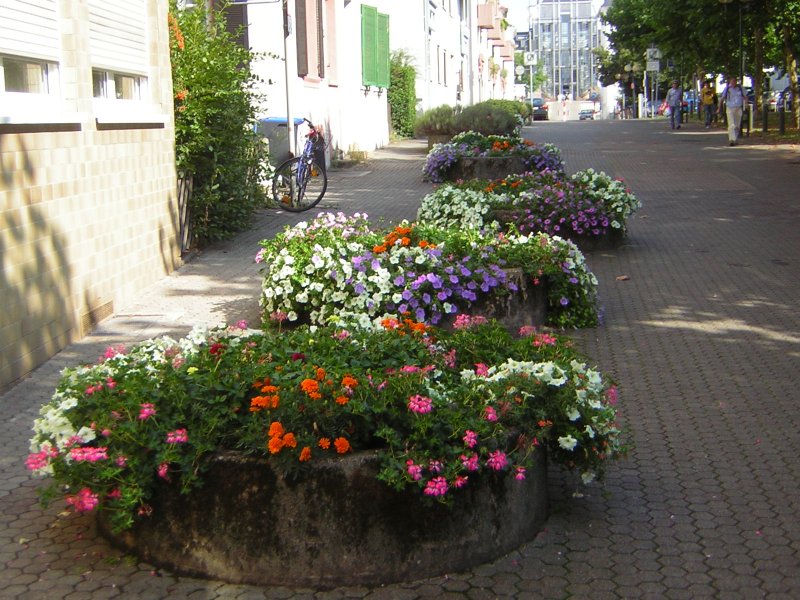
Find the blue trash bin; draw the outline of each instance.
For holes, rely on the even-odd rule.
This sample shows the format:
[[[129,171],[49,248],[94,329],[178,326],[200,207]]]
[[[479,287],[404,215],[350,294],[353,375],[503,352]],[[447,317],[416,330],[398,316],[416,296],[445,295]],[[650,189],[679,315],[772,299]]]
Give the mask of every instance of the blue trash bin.
[[[269,148],[269,161],[273,166],[277,166],[290,157],[288,129],[286,117],[266,117],[258,121],[255,126],[256,132],[264,137],[268,140]],[[298,151],[302,149],[298,140],[298,126],[303,123],[303,118],[294,118],[295,147]]]

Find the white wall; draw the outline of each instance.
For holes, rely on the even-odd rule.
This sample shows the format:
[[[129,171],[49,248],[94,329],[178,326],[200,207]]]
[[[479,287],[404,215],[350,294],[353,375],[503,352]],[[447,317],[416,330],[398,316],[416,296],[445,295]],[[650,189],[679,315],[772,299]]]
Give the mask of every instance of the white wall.
[[[317,80],[297,77],[296,26],[284,45],[282,8],[280,4],[255,4],[248,6],[249,38],[253,52],[273,55],[261,59],[252,69],[263,80],[262,89],[268,96],[267,107],[262,116],[293,117],[307,117],[318,125],[322,125],[330,143],[329,152],[339,150],[346,152],[352,149],[370,151],[388,144],[389,138],[388,105],[385,91],[363,90],[361,75],[361,0],[353,0],[345,6],[343,0],[336,0],[335,23],[328,23],[328,14],[324,14],[324,30],[331,33],[335,27],[337,79],[334,83],[327,78]],[[380,12],[389,13],[390,0],[370,0],[362,3],[377,7]],[[294,24],[294,3],[289,2],[289,13]],[[390,20],[390,42],[394,27]],[[287,86],[286,69],[287,63],[289,76]],[[326,60],[334,58],[326,52]],[[287,110],[287,94],[290,102]]]

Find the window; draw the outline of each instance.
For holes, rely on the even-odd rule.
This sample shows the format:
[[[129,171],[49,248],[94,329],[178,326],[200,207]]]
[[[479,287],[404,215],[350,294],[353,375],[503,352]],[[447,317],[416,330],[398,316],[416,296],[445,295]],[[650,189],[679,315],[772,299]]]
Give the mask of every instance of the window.
[[[135,75],[98,70],[93,70],[92,74],[93,86],[93,97],[98,98],[115,100],[141,100],[143,96],[142,92],[146,79],[142,77]]]
[[[296,30],[298,76],[304,77],[309,76],[322,79],[325,75],[324,38],[323,23],[323,9],[322,0],[296,0],[295,6],[296,12]]]
[[[0,69],[3,75],[2,80],[4,87],[3,91],[36,94],[47,94],[50,88],[49,83],[49,75],[55,70],[55,65],[46,62],[21,58],[1,57],[0,62]]]
[[[381,13],[374,7],[362,5],[362,40],[362,82],[364,86],[374,86],[382,88],[388,88],[390,71],[389,66],[389,15]]]

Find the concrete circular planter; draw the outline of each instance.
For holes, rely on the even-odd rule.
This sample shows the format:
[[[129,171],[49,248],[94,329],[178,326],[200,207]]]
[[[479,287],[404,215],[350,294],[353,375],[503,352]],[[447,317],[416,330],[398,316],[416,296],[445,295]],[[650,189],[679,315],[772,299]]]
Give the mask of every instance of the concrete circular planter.
[[[546,460],[543,453],[522,482],[511,476],[498,477],[489,474],[471,478],[469,485],[456,492],[452,508],[428,500],[417,490],[394,491],[376,479],[378,467],[377,451],[321,460],[296,480],[286,480],[275,473],[264,459],[229,452],[214,455],[202,487],[182,496],[177,488],[163,483],[153,500],[153,516],[138,522],[132,529],[115,536],[101,519],[100,529],[117,544],[147,561],[181,574],[210,577],[234,583],[326,587],[349,585],[370,585],[418,579],[465,569],[501,556],[535,537],[546,517]]]
[[[534,285],[532,276],[526,276],[522,268],[506,268],[505,272],[507,280],[516,284],[518,291],[506,294],[496,293],[481,297],[462,312],[475,316],[482,316],[488,319],[496,319],[509,333],[516,334],[522,326],[540,327],[546,323],[548,308],[548,293],[547,280],[543,278],[538,285]],[[451,327],[455,320],[455,316],[449,315],[441,325],[446,328]]]
[[[558,235],[575,243],[583,253],[610,250],[617,248],[623,243],[625,236],[624,230],[612,228],[609,228],[605,234],[601,235],[578,235],[566,230],[559,232]],[[519,222],[523,218],[525,213],[521,210],[510,209],[508,210],[496,210],[491,212],[491,218],[495,219],[502,225],[514,224]]]
[[[524,160],[516,155],[506,157],[480,157],[462,158],[457,161],[448,172],[446,179],[449,181],[479,179],[484,180],[490,180],[505,179],[508,175],[525,173],[528,169]]]

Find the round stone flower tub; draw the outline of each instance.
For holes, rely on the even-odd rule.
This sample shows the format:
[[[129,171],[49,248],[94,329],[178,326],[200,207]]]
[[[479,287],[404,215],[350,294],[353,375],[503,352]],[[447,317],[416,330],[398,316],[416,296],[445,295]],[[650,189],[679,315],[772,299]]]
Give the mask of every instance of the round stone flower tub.
[[[228,452],[215,455],[204,478],[204,486],[182,496],[176,486],[161,484],[152,502],[153,514],[122,534],[113,534],[101,517],[100,528],[112,541],[147,561],[180,574],[208,577],[234,583],[262,585],[312,586],[319,589],[347,585],[371,585],[412,580],[463,570],[501,556],[535,537],[547,516],[546,461],[544,454],[521,482],[509,474],[472,476],[467,487],[453,491],[453,506],[441,505],[414,490],[395,491],[376,479],[378,460],[376,452],[363,452],[319,461],[296,479],[285,479],[276,474],[263,459]]]

